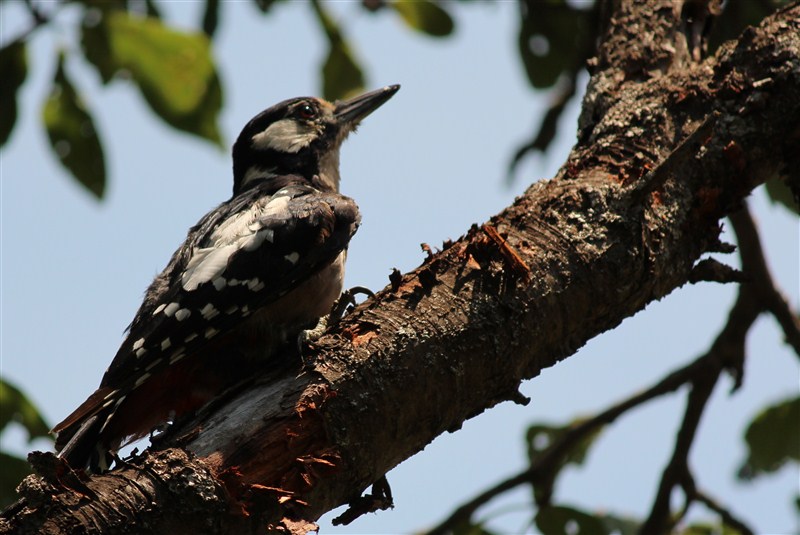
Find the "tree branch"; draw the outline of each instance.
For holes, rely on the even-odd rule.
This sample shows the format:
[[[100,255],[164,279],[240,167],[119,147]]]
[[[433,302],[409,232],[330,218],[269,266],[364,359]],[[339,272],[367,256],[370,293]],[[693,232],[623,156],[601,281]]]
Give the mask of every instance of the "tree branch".
[[[612,423],[619,417],[632,409],[660,396],[673,392],[685,384],[692,381],[700,372],[708,367],[708,354],[700,357],[688,365],[674,371],[647,389],[620,402],[572,427],[539,454],[529,467],[514,475],[500,482],[461,505],[447,518],[429,531],[427,535],[441,535],[452,532],[458,525],[471,519],[479,508],[498,496],[523,484],[538,485],[552,481],[552,471],[561,465],[559,461],[563,458],[580,442],[605,425]],[[545,500],[549,502],[550,492],[546,492]]]
[[[734,515],[727,509],[714,500],[705,493],[695,488],[693,495],[693,499],[701,503],[711,510],[717,513],[720,517],[723,523],[733,528],[742,535],[754,535],[755,532],[745,523]]]
[[[478,509],[500,495],[521,485],[528,484],[535,486],[542,485],[554,480],[551,471],[561,466],[560,460],[570,452],[574,446],[603,426],[613,422],[624,413],[657,397],[674,391],[686,383],[708,382],[712,377],[715,382],[723,369],[733,367],[735,376],[740,377],[741,362],[744,352],[744,338],[760,312],[766,311],[771,302],[774,289],[755,224],[749,210],[745,207],[731,215],[746,273],[747,296],[738,300],[729,314],[729,325],[722,331],[737,336],[733,343],[736,350],[723,355],[716,352],[722,348],[731,349],[729,342],[717,341],[711,349],[688,365],[674,371],[644,391],[612,406],[568,430],[537,457],[528,468],[500,482],[461,505],[448,517],[429,531],[427,535],[440,535],[451,532],[459,525],[470,520]],[[689,447],[700,415],[711,391],[707,383],[701,392],[695,387],[687,412],[692,418],[688,423],[685,418],[682,428],[685,439],[680,438],[668,470],[671,476],[656,501],[659,508],[667,508],[661,511],[661,522],[666,521],[669,510],[669,496],[673,486],[681,484],[687,475],[691,479],[686,462]],[[719,513],[726,523],[745,533],[753,533],[726,510],[713,508],[711,500],[695,490],[687,495],[688,505],[694,500],[700,501]],[[668,530],[666,526],[647,525],[641,529],[644,534],[656,529]],[[550,492],[544,491],[548,503]]]
[[[692,388],[689,395],[683,421],[678,433],[672,458],[665,469],[649,516],[639,529],[642,535],[670,533],[673,527],[671,516],[670,500],[673,488],[677,486],[685,486],[686,482],[692,480],[691,472],[688,466],[688,457],[690,448],[693,443],[700,420],[715,385],[719,377],[721,369],[694,378]]]
[[[751,284],[744,296],[739,298],[729,314],[729,323],[709,351],[687,366],[675,371],[644,391],[614,405],[570,429],[544,451],[528,468],[488,489],[459,507],[446,519],[430,531],[429,535],[448,533],[460,524],[471,519],[477,509],[496,497],[522,484],[539,485],[553,479],[550,472],[560,466],[559,461],[577,444],[599,428],[614,421],[622,414],[657,397],[676,390],[686,383],[694,383],[672,460],[667,467],[649,520],[642,526],[642,533],[666,533],[671,527],[669,501],[672,489],[690,475],[687,463],[688,454],[700,417],[715,383],[723,369],[732,365],[738,370],[744,353],[744,337],[763,308],[756,305],[756,295],[763,297],[760,286]],[[743,260],[750,280],[768,273],[760,242],[749,210],[745,208],[732,215]]]
[[[298,375],[297,369],[272,371],[171,430],[158,447],[182,447],[203,460],[201,464],[221,482],[213,495],[228,502],[233,533],[246,521],[249,526],[279,525],[298,531],[332,508],[356,498],[369,485],[445,431],[458,429],[463,421],[515,395],[520,382],[567,357],[592,338],[685,283],[697,259],[718,241],[720,219],[740,205],[750,190],[775,173],[788,173],[784,164],[795,149],[800,101],[800,8],[796,5],[776,13],[701,65],[681,66],[680,55],[650,49],[650,44],[675,41],[677,33],[656,23],[666,12],[630,1],[612,24],[584,103],[579,141],[555,179],[534,184],[520,199],[489,222],[506,243],[502,248],[477,227],[361,305],[317,342],[315,364]],[[0,524],[1,534],[46,515],[89,515],[108,495],[90,498],[65,485],[52,484],[50,500],[26,494],[26,515],[8,516]],[[151,519],[142,524],[136,515],[122,520],[92,517],[107,528],[163,532],[164,524]],[[712,115],[716,117],[708,135],[693,139],[660,171],[667,157]],[[146,506],[178,517],[156,487]],[[533,274],[529,280],[508,264],[507,247]],[[132,465],[147,470],[154,457],[170,454],[170,450],[136,460]],[[619,51],[609,44],[618,34],[629,40]],[[626,26],[635,11],[639,13],[639,33]],[[658,179],[644,196],[639,182]],[[618,60],[619,53],[637,55],[637,60]],[[102,477],[127,478],[117,471]],[[672,14],[671,0],[660,6]]]
[[[766,310],[774,316],[783,330],[787,342],[794,350],[796,354],[800,357],[800,316],[797,312],[792,310],[787,300],[777,287],[766,263],[766,259],[759,238],[755,222],[749,211],[743,210],[730,215],[730,219],[741,245],[747,247],[747,253],[749,264],[748,272],[756,289],[759,298]]]
[[[762,283],[745,283],[740,287],[736,301],[730,313],[726,324],[710,348],[706,359],[713,365],[705,374],[695,377],[682,424],[678,434],[672,458],[663,473],[660,485],[649,516],[642,526],[640,532],[645,534],[670,532],[673,527],[670,509],[670,499],[674,486],[690,487],[691,492],[686,491],[688,504],[694,499],[694,484],[684,485],[685,480],[693,481],[688,464],[688,455],[701,416],[715,384],[724,369],[733,370],[736,388],[740,387],[743,377],[746,336],[760,314],[767,311]],[[731,215],[739,245],[743,271],[752,281],[759,280],[769,282],[769,289],[773,290],[762,248],[749,210],[745,208]]]

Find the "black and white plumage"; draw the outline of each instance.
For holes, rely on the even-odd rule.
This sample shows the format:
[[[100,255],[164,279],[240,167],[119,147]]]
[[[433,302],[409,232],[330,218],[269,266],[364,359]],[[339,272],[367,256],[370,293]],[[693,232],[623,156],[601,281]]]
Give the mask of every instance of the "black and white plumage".
[[[233,148],[234,186],[232,198],[208,213],[194,226],[163,272],[151,284],[122,344],[97,389],[79,408],[55,427],[57,451],[72,467],[96,469],[107,467],[108,455],[125,443],[144,436],[170,418],[197,408],[252,370],[328,312],[342,290],[346,249],[361,220],[355,201],[339,193],[339,147],[361,120],[390,98],[400,87],[391,86],[336,104],[309,97],[286,100],[260,113],[246,125]]]

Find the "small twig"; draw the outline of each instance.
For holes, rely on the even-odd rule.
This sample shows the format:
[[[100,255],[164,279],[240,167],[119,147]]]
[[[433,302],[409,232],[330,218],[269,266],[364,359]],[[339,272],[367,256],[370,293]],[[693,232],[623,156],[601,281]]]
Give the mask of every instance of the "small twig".
[[[21,34],[12,40],[8,41],[8,43],[13,43],[25,40],[38,29],[50,22],[54,15],[48,15],[44,13],[36,6],[35,6],[31,0],[25,0],[24,2],[33,20],[33,24]],[[61,9],[63,3],[59,3],[55,9],[57,10]]]
[[[692,269],[689,275],[688,281],[693,284],[700,282],[715,282],[722,283],[743,282],[745,279],[742,272],[732,267],[722,263],[712,258],[707,258],[698,262]]]
[[[702,368],[709,367],[704,355],[688,365],[673,372],[647,389],[617,404],[571,428],[539,455],[536,461],[527,468],[490,488],[458,507],[450,516],[428,532],[428,535],[441,535],[450,531],[456,526],[472,517],[477,509],[501,494],[523,484],[535,484],[544,478],[544,474],[558,466],[558,459],[566,454],[580,441],[600,427],[613,422],[622,414],[657,397],[675,391],[701,372]]]
[[[429,244],[425,243],[421,243],[420,246],[421,249],[426,255],[424,262],[426,263],[432,259],[435,253],[434,254],[433,250]]]
[[[672,530],[674,521],[671,517],[670,500],[673,487],[691,485],[691,473],[688,466],[688,455],[695,438],[701,417],[722,370],[721,366],[716,372],[698,376],[693,382],[693,387],[688,397],[687,404],[682,423],[677,435],[676,442],[671,459],[664,471],[650,514],[640,528],[640,532],[644,535],[660,533],[668,533]]]
[[[767,304],[768,311],[773,315],[783,331],[786,338],[786,342],[793,348],[798,357],[800,357],[800,317],[797,312],[793,311],[782,293],[776,291]]]
[[[444,535],[453,531],[455,527],[470,519],[478,508],[487,503],[496,497],[523,484],[531,483],[531,474],[529,468],[488,489],[472,499],[460,506],[452,512],[450,516],[438,525],[427,532],[426,535]]]
[[[529,280],[531,275],[531,270],[509,243],[498,232],[492,225],[486,223],[481,227],[484,232],[495,244],[498,248],[501,254],[511,269],[525,280]]]
[[[582,72],[584,64],[572,69],[564,69],[565,75],[560,83],[553,88],[550,93],[550,101],[546,112],[540,122],[537,134],[528,142],[517,148],[514,155],[509,163],[506,174],[506,184],[513,184],[517,168],[524,157],[536,151],[545,152],[554,138],[557,131],[559,118],[561,117],[566,106],[572,99],[576,93],[578,73]],[[590,57],[593,52],[588,52],[586,57]]]
[[[719,515],[723,523],[735,529],[742,535],[754,535],[754,531],[741,520],[735,516],[728,510],[702,491],[695,489],[693,499],[701,503]]]
[[[729,216],[741,249],[742,263],[744,270],[752,279],[752,284],[756,287],[759,299],[763,304],[766,310],[772,314],[783,330],[787,342],[794,350],[796,354],[800,357],[800,318],[777,287],[767,265],[755,222],[748,208],[747,207]]]
[[[376,511],[389,509],[394,507],[391,489],[385,475],[372,484],[371,493],[359,497],[349,502],[349,507],[345,512],[332,520],[333,526],[343,525],[347,525],[362,515]]]

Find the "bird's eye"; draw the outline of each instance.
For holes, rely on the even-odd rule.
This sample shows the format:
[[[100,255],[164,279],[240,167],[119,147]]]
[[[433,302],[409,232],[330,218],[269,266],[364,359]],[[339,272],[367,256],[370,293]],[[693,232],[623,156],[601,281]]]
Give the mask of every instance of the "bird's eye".
[[[309,119],[313,118],[316,114],[315,109],[309,104],[302,104],[298,109],[298,114],[301,118],[305,119]]]

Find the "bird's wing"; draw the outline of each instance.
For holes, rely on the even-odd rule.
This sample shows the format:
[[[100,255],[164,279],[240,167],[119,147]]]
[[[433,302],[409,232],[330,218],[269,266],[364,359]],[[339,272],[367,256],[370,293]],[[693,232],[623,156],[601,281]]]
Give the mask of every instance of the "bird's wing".
[[[130,327],[130,331],[104,376],[99,391],[55,428],[57,432],[93,415],[120,395],[144,382],[152,373],[186,358],[205,344],[235,327],[246,317],[284,295],[326,266],[346,248],[361,221],[355,201],[336,193],[323,193],[306,186],[288,186],[270,196],[252,197],[252,205],[244,209],[222,205],[196,225],[165,271],[157,278]]]

